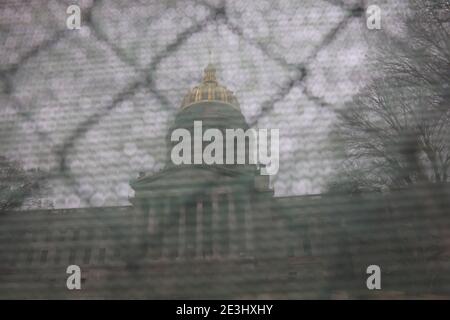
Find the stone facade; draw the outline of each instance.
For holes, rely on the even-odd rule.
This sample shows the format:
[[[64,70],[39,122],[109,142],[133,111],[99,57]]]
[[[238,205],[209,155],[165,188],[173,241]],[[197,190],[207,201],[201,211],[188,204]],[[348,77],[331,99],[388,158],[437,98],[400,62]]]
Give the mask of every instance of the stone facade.
[[[306,298],[353,298],[427,297],[423,293],[448,296],[448,277],[445,271],[449,269],[448,249],[431,255],[435,259],[426,261],[409,260],[413,253],[424,247],[433,253],[434,247],[424,234],[422,238],[410,235],[397,199],[413,199],[410,194],[399,195],[394,200],[373,194],[350,197],[331,195],[273,198],[270,190],[254,190],[248,193],[234,194],[222,186],[209,188],[202,198],[185,203],[176,197],[156,199],[146,208],[137,205],[122,207],[57,210],[37,210],[4,213],[1,217],[0,297],[5,298]],[[381,265],[383,272],[383,290],[376,292],[368,291],[365,285],[366,267],[371,264]],[[66,267],[71,264],[79,265],[82,271],[82,290],[71,290],[66,289]],[[430,271],[435,279],[431,292],[423,283]],[[407,211],[416,204],[403,204]]]

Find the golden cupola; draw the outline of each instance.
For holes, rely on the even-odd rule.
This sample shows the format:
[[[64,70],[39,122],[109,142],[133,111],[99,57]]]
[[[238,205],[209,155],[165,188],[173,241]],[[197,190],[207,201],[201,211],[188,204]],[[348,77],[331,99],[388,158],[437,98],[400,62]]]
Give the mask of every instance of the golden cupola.
[[[216,77],[216,69],[212,64],[208,64],[208,65],[204,71],[204,75],[202,83],[189,91],[185,96],[182,103],[181,108],[185,108],[197,103],[202,102],[217,102],[224,103],[228,104],[237,109],[239,109],[239,104],[233,92],[229,90],[225,87],[218,84]]]

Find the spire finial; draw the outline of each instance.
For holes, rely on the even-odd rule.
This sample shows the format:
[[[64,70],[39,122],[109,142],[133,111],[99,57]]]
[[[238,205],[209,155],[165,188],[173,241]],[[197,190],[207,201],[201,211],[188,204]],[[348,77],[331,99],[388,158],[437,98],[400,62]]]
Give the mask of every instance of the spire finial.
[[[217,82],[216,77],[216,69],[212,63],[210,62],[207,66],[204,71],[204,75],[203,82],[212,82],[216,83]]]
[[[209,64],[212,64],[212,52],[210,47],[208,50],[208,60]]]

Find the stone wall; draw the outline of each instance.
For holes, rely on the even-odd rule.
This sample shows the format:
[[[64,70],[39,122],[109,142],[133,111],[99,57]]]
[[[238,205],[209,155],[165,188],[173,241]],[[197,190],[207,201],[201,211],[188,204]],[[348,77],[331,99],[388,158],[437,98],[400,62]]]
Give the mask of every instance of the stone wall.
[[[190,251],[189,241],[186,237],[186,252],[182,255],[171,256],[166,249],[157,246],[164,243],[153,242],[147,224],[148,216],[130,207],[118,207],[66,210],[52,210],[13,212],[2,215],[0,219],[1,249],[0,295],[5,298],[23,297],[28,298],[118,298],[332,298],[359,297],[372,298],[393,297],[423,297],[427,295],[448,296],[449,239],[447,234],[428,234],[422,224],[425,219],[412,220],[409,209],[422,204],[413,201],[416,190],[402,190],[388,196],[380,194],[366,194],[350,197],[335,195],[277,198],[263,196],[252,202],[254,250],[242,255],[230,252],[224,253],[214,244],[212,255],[202,255],[194,249]],[[70,264],[77,264],[82,268],[83,290],[68,291],[65,285],[66,277],[65,269]],[[380,265],[382,272],[382,292],[372,292],[366,289],[366,267],[373,264]],[[426,205],[445,206],[444,197],[435,190],[437,197],[431,197]],[[441,210],[437,215],[441,227],[433,230],[446,230],[447,218]],[[250,229],[244,228],[241,236],[246,238]],[[164,244],[174,240],[168,237]]]

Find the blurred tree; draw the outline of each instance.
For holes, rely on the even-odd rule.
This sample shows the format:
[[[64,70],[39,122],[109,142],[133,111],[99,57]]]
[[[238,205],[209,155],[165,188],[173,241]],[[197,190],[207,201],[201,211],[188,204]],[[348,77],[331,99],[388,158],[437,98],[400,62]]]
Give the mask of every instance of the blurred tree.
[[[361,202],[352,214],[360,217],[366,225],[374,225],[387,213],[394,229],[385,224],[379,227],[378,233],[386,235],[382,242],[376,244],[382,253],[375,260],[381,261],[388,251],[394,253],[395,260],[388,268],[397,272],[397,279],[403,278],[403,287],[394,286],[397,290],[401,288],[420,295],[428,290],[436,292],[444,289],[448,279],[443,261],[449,246],[448,187],[450,159],[450,2],[446,0],[410,0],[410,10],[405,16],[400,27],[404,31],[401,36],[393,36],[378,30],[375,35],[378,39],[373,68],[373,80],[339,112],[339,121],[334,133],[344,159],[335,176],[330,179],[327,188],[329,192],[355,194],[367,191],[385,191],[383,198],[387,212],[373,211],[377,216],[373,218],[366,203]],[[349,238],[362,237],[353,226],[348,226]]]
[[[381,38],[375,58],[374,79],[339,113],[340,121],[336,130],[344,148],[344,161],[338,176],[329,185],[328,189],[355,192],[366,189],[373,190],[388,189],[409,186],[418,183],[438,183],[447,182],[449,178],[450,154],[450,9],[450,2],[443,0],[434,1],[414,0],[411,4],[411,13],[405,17],[404,24],[405,36],[396,38],[380,33]],[[350,189],[339,187],[354,184]]]
[[[45,190],[45,183],[43,182],[44,172],[37,170],[24,170],[17,161],[12,161],[3,156],[0,156],[0,212],[21,208],[27,201],[31,207],[41,207],[41,202],[39,198],[39,191]]]

